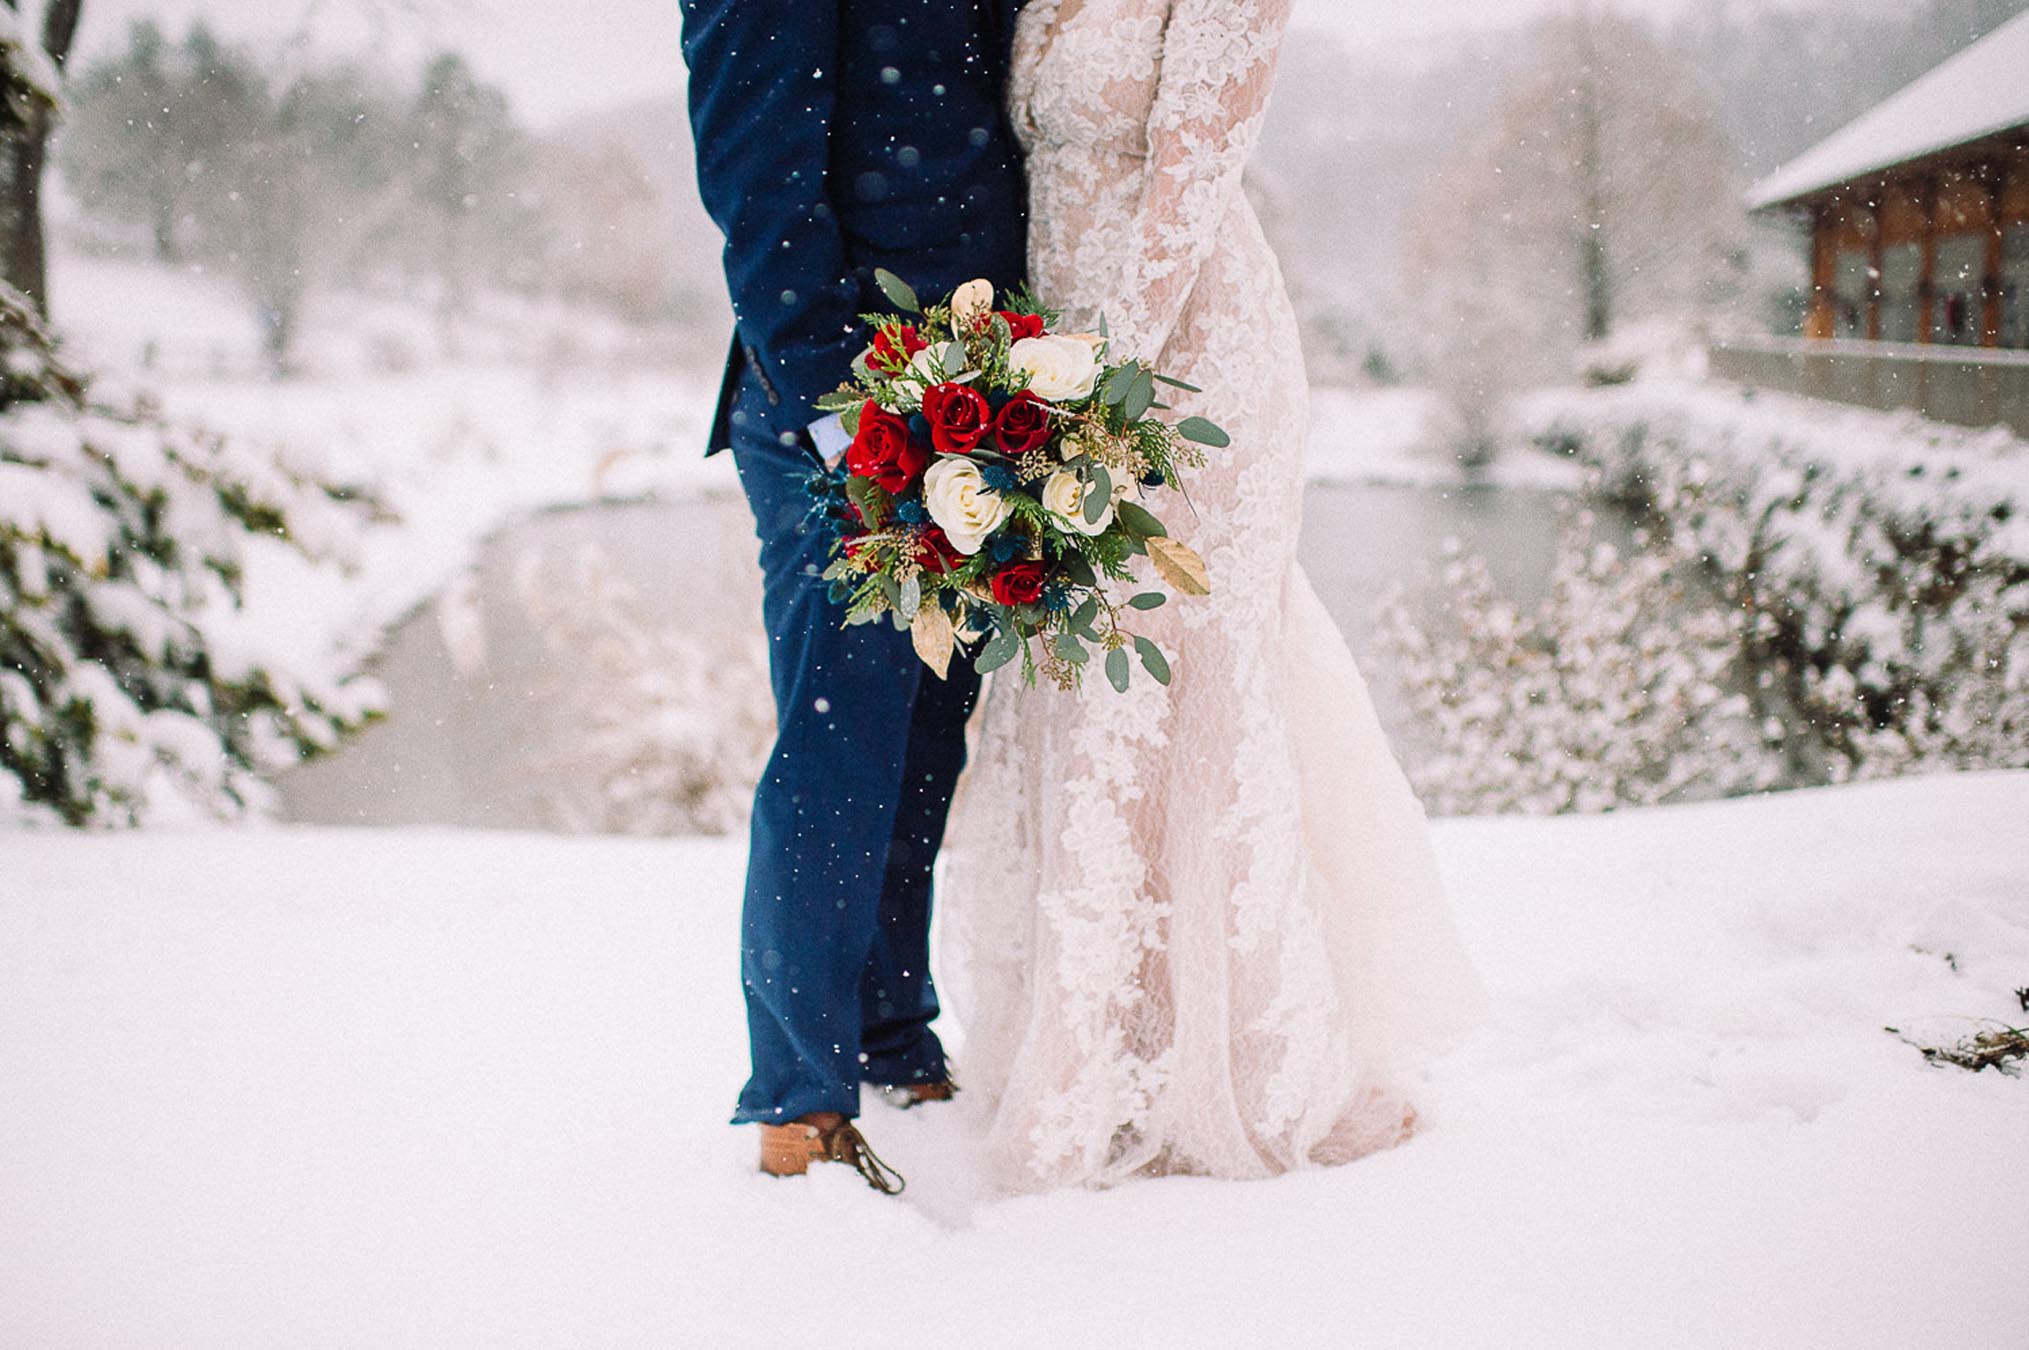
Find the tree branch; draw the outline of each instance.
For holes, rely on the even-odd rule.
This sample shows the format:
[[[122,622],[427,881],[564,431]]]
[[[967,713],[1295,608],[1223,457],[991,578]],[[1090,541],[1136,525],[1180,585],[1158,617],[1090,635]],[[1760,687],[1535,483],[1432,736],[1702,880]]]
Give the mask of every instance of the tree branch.
[[[59,72],[63,70],[73,45],[81,15],[82,0],[50,0],[43,27],[42,44],[45,51]],[[11,6],[15,0],[7,0]]]

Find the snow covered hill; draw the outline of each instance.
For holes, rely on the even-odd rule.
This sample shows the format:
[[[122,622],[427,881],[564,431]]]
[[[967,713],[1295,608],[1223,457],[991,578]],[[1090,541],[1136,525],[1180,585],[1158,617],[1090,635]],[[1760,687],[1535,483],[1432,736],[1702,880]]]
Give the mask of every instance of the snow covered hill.
[[[1013,1201],[980,1192],[962,1100],[943,1114],[870,1111],[869,1133],[913,1183],[901,1201],[882,1200],[847,1175],[779,1183],[752,1174],[750,1137],[722,1123],[744,1061],[735,958],[739,846],[427,832],[303,830],[0,838],[0,1341],[28,1346],[885,1344],[2019,1347],[2029,1338],[2029,1081],[1932,1067],[1893,1035],[1962,1031],[1974,1017],[2024,1021],[2013,991],[2029,980],[2029,774],[1945,777],[1599,818],[1446,822],[1439,845],[1468,939],[1495,995],[1497,1022],[1441,1065],[1425,1097],[1430,1129],[1404,1148],[1348,1168],[1251,1185],[1180,1179]]]

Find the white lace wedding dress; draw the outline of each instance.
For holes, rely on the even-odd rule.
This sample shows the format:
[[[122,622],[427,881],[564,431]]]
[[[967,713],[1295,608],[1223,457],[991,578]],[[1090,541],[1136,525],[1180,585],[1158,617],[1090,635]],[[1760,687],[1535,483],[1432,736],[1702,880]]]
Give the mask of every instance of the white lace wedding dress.
[[[1019,22],[1010,100],[1030,172],[1032,281],[1075,330],[1106,316],[1115,346],[1207,391],[1173,400],[1222,424],[1233,440],[1188,481],[1196,516],[1172,501],[1164,515],[1209,562],[1214,595],[1165,605],[1139,625],[1171,655],[1175,682],[1165,690],[1142,672],[1124,697],[1096,676],[1075,694],[997,675],[975,723],[973,756],[953,819],[941,941],[948,990],[964,1027],[963,1083],[988,1116],[988,1144],[1015,1187],[1110,1183],[1141,1172],[1253,1177],[1348,1160],[1400,1141],[1411,1112],[1404,1090],[1421,1057],[1477,1016],[1481,998],[1444,906],[1423,815],[1391,755],[1351,656],[1296,562],[1308,398],[1297,333],[1278,267],[1239,185],[1265,106],[1290,0],[1030,0]]]

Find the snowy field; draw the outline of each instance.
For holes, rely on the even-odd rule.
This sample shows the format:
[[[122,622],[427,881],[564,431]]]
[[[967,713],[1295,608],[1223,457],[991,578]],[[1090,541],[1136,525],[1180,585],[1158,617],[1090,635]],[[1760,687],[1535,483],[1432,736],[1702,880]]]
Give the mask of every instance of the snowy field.
[[[1882,1028],[1964,1030],[1973,1018],[2022,1019],[2012,990],[2029,982],[2029,774],[1930,779],[1600,818],[1446,822],[1438,841],[1463,924],[1497,1002],[1496,1024],[1440,1065],[1424,1099],[1431,1128],[1404,1148],[1344,1169],[1247,1184],[1175,1179],[1011,1201],[980,1192],[965,1106],[904,1116],[870,1105],[872,1138],[913,1183],[895,1202],[838,1173],[785,1183],[751,1173],[752,1137],[722,1123],[745,1062],[735,963],[738,844],[571,840],[517,835],[306,830],[5,837],[0,898],[0,1342],[25,1346],[893,1344],[1950,1347],[2019,1350],[2029,1339],[2029,1081],[1934,1067]]]

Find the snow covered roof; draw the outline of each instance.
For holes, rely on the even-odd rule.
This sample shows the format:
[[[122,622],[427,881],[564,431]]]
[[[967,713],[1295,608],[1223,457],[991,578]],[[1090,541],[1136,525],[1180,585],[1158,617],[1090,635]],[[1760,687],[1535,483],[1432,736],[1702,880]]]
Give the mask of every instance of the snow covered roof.
[[[1747,202],[1753,210],[1778,205],[1935,153],[2029,124],[2029,13],[2024,13],[1968,47],[1752,187]]]

